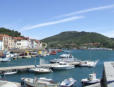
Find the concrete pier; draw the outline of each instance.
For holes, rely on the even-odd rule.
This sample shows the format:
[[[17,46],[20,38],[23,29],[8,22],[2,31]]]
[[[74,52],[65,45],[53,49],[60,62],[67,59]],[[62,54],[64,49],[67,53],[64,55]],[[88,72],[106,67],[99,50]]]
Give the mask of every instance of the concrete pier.
[[[0,73],[7,71],[17,70],[18,71],[26,70],[32,68],[36,67],[34,66],[36,65],[24,65],[22,66],[14,66],[4,67],[0,67]],[[36,66],[41,67],[54,68],[52,67],[59,65],[55,63],[56,64],[44,64],[38,65]],[[78,65],[78,63],[72,62],[74,63],[69,63],[72,65]]]
[[[114,87],[114,62],[104,62],[104,69],[103,73],[102,84],[103,86],[101,87]]]

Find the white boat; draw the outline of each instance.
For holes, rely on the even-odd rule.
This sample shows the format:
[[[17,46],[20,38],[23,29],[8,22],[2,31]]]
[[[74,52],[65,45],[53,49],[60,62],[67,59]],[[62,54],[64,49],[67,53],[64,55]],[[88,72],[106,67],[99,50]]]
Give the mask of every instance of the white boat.
[[[67,53],[63,54],[62,55],[61,53],[60,58],[74,58],[71,54]]]
[[[69,79],[65,79],[65,80],[61,82],[60,87],[69,87],[73,86],[76,81],[77,80],[75,80],[72,78],[67,78]]]
[[[0,58],[0,62],[6,62],[11,61],[11,58]]]
[[[99,61],[81,61],[79,65],[80,66],[84,66],[91,67],[95,67],[98,62]]]
[[[70,63],[63,62],[59,62],[61,63],[56,63],[56,65],[51,68],[58,70],[69,69],[75,68],[75,66],[73,65],[68,64]]]
[[[44,77],[42,78],[33,78],[35,79],[29,78],[22,78],[21,81],[22,79],[22,84],[25,85],[32,87],[59,87],[59,84],[55,83],[52,79],[49,79]]]
[[[81,81],[84,86],[93,84],[100,83],[100,79],[97,79],[96,77],[96,73],[92,73],[94,74],[89,74],[89,78],[82,79]]]
[[[14,57],[14,53],[13,55],[9,50],[8,52],[6,52],[5,56],[6,54],[6,58],[13,58]]]
[[[29,71],[39,73],[46,73],[53,72],[51,69],[47,68],[40,67],[37,67],[29,69]]]
[[[9,75],[16,74],[18,72],[16,71],[9,71],[2,73],[5,75]]]
[[[63,54],[61,55],[60,56],[60,57],[56,59],[50,60],[51,63],[55,63],[64,62],[69,62],[67,63],[74,62],[78,62],[79,63],[81,61],[76,58],[73,58],[75,57],[70,54]]]

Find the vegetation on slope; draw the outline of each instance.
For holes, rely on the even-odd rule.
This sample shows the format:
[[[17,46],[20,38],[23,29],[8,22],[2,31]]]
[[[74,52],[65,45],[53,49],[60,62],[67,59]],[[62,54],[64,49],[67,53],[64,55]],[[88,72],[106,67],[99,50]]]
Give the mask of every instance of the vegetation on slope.
[[[73,31],[69,31],[67,32],[63,32],[57,35],[43,39],[42,41],[43,41],[47,43],[48,43],[48,47],[57,48],[73,48],[88,47],[103,47],[114,48],[114,40],[111,39],[103,35],[93,32],[83,32],[85,31],[81,32]]]
[[[17,31],[12,30],[4,28],[0,28],[0,34],[7,34],[11,36],[16,37],[21,36],[21,33]]]

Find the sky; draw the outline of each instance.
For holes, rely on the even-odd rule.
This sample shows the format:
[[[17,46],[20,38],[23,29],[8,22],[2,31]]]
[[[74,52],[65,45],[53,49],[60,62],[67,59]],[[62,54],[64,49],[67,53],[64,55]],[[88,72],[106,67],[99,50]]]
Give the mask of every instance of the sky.
[[[106,36],[110,37],[114,37],[114,0],[0,0],[0,27],[3,27],[21,32],[22,34],[23,35],[31,38],[40,40],[45,38],[48,37],[52,36],[61,32],[68,31],[78,31],[95,32],[100,33]]]

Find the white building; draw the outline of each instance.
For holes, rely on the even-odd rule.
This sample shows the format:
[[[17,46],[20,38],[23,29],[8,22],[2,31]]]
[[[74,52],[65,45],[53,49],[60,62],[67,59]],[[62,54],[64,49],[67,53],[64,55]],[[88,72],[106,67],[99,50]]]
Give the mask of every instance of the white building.
[[[3,50],[3,42],[4,41],[0,40],[0,50]]]
[[[16,48],[23,49],[29,49],[30,47],[30,42],[27,40],[18,40],[20,41],[16,41]]]

